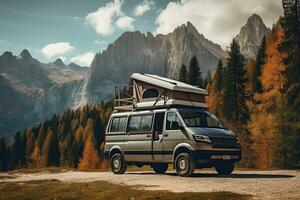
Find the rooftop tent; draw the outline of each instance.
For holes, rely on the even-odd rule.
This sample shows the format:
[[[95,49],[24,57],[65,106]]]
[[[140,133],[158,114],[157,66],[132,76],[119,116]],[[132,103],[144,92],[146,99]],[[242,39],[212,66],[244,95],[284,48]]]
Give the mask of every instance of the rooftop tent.
[[[205,103],[205,96],[209,94],[206,90],[181,82],[155,75],[137,73],[133,73],[131,77],[133,81],[133,95],[134,103],[138,108],[141,107],[169,105],[173,104],[194,106],[201,107],[207,107]]]

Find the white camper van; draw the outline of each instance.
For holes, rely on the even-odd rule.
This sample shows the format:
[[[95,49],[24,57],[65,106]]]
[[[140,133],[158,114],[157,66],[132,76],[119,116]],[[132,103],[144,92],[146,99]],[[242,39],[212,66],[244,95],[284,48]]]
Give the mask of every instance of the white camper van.
[[[112,171],[116,174],[121,174],[125,172],[127,165],[135,165],[140,167],[144,165],[150,165],[156,173],[161,174],[166,172],[169,164],[173,164],[176,171],[179,176],[189,176],[193,174],[195,168],[199,168],[214,167],[219,174],[230,174],[234,169],[235,163],[240,161],[242,156],[241,149],[238,138],[231,131],[224,128],[216,116],[209,112],[204,98],[208,94],[206,90],[177,81],[155,75],[135,73],[131,76],[133,84],[133,96],[126,98],[117,98],[115,101],[115,110],[110,119],[106,130],[105,157],[110,160]]]

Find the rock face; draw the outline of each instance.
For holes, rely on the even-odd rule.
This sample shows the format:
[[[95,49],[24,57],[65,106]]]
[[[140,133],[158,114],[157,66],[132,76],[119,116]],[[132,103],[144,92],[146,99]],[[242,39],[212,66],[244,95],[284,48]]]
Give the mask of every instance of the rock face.
[[[184,64],[187,66],[192,56],[196,56],[202,71],[206,74],[206,70],[215,70],[218,60],[223,57],[224,52],[220,46],[208,40],[201,34],[197,30],[189,21],[188,23],[177,28],[171,33],[165,35],[159,34],[154,37],[151,33],[143,34],[138,31],[134,32],[126,32],[119,37],[114,43],[110,44],[106,50],[101,53],[96,54],[91,66],[91,70],[86,81],[85,91],[83,93],[81,102],[100,102],[101,99],[106,99],[112,97],[114,90],[114,86],[119,85],[127,85],[131,74],[135,72],[146,73],[151,73],[166,76],[173,78],[177,78],[181,65]]]
[[[23,50],[18,56],[14,56],[11,52],[5,52],[0,58],[0,135],[7,134],[12,134],[29,126],[33,126],[38,122],[50,117],[53,113],[60,113],[69,108],[74,108],[87,103],[99,103],[101,100],[111,98],[114,94],[114,87],[118,85],[127,85],[131,74],[135,72],[146,73],[151,73],[177,79],[180,68],[182,64],[188,65],[192,56],[196,56],[200,66],[201,70],[205,75],[208,70],[213,71],[216,67],[219,59],[223,59],[225,54],[219,45],[208,40],[201,34],[196,29],[189,21],[187,24],[176,28],[173,32],[166,35],[159,34],[155,36],[150,33],[144,34],[138,31],[134,32],[126,32],[119,37],[116,41],[108,45],[107,49],[101,53],[96,54],[90,68],[81,67],[73,63],[66,65],[60,58],[52,63],[44,64],[33,58],[27,50]],[[259,46],[264,35],[268,34],[270,31],[264,24],[259,16],[253,15],[248,20],[246,25],[242,28],[240,33],[235,38],[240,44],[242,53],[248,57],[255,57]]]
[[[18,56],[14,56],[11,52],[5,52],[0,57],[0,133],[0,137],[5,134],[6,136],[24,128],[35,125],[38,122],[46,119],[55,113],[62,112],[69,107],[72,106],[73,100],[73,95],[79,92],[87,71],[87,68],[81,68],[74,64],[66,65],[60,60],[58,60],[53,63],[44,64],[33,58],[27,50],[23,50]]]
[[[238,43],[239,44],[241,49],[241,53],[246,57],[249,58],[253,58],[255,59],[262,40],[264,36],[268,35],[270,32],[270,28],[266,27],[263,21],[259,15],[253,14],[253,15],[249,17],[246,24],[241,28],[240,32],[235,38],[235,39]]]

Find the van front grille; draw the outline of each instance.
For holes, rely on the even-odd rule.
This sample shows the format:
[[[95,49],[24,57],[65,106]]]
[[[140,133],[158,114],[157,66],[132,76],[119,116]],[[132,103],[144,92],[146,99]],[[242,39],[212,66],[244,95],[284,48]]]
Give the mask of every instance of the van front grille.
[[[220,148],[236,148],[238,146],[237,143],[237,139],[235,138],[231,138],[215,137],[210,137],[211,142],[212,140],[213,147]]]

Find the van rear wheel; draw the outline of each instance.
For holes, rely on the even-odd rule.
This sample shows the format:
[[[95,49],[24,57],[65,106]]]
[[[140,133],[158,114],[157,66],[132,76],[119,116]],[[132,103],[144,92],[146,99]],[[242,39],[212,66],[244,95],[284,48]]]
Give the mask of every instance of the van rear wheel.
[[[111,166],[112,172],[116,174],[121,174],[125,173],[125,172],[127,168],[127,164],[124,160],[122,155],[119,153],[115,153],[111,158],[110,162]]]
[[[160,174],[164,174],[166,172],[168,168],[168,164],[153,164],[152,167],[155,172],[155,173]]]
[[[235,165],[234,162],[228,161],[229,162],[221,161],[223,162],[218,162],[215,164],[215,168],[219,175],[228,175],[232,173],[234,169]]]
[[[185,177],[190,176],[194,173],[195,168],[195,164],[190,154],[188,153],[181,153],[176,157],[175,162],[175,167],[177,175]]]

